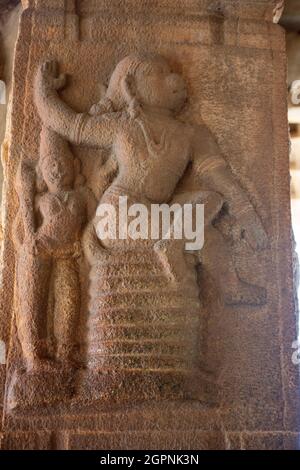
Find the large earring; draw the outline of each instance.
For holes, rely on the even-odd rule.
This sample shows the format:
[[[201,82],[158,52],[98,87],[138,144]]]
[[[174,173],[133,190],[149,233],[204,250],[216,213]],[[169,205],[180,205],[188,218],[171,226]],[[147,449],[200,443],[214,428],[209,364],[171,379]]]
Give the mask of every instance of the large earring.
[[[141,107],[136,98],[133,98],[129,104],[128,109],[128,111],[132,119],[135,119],[140,115],[141,111]]]
[[[100,101],[92,106],[89,112],[90,115],[92,116],[101,115],[107,113],[114,112],[114,109],[112,101],[109,98],[105,97]]]
[[[47,186],[42,174],[41,168],[40,167],[38,163],[35,170],[36,172],[36,189],[38,193],[43,193],[47,191]]]
[[[141,112],[141,106],[136,98],[133,94],[131,88],[131,83],[129,82],[133,81],[133,79],[132,75],[128,74],[127,76],[122,79],[121,86],[122,92],[125,102],[127,105],[129,115],[134,119],[138,117]]]

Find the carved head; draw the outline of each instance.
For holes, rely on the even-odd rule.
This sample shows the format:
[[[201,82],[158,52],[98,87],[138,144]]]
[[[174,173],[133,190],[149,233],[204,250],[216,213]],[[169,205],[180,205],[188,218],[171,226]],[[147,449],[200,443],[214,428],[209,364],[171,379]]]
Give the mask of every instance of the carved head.
[[[48,132],[42,132],[41,139],[41,152],[39,162],[39,171],[40,175],[46,184],[49,190],[53,190],[54,191],[68,187],[73,186],[75,175],[75,165],[74,158],[67,143],[61,139],[56,139],[55,135]]]
[[[133,101],[141,106],[148,106],[165,109],[177,112],[182,108],[187,98],[187,92],[185,83],[182,77],[178,73],[173,73],[168,63],[163,57],[156,55],[148,55],[143,56],[137,55],[132,55],[123,59],[116,67],[112,75],[107,92],[107,98],[111,100],[116,110],[122,109],[126,106],[131,106]]]

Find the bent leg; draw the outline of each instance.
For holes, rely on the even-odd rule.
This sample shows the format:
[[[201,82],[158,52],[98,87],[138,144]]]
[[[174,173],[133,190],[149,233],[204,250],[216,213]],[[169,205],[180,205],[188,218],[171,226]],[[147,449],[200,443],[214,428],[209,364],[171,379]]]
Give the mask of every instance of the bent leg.
[[[231,305],[245,304],[246,305],[259,305],[265,302],[266,293],[265,289],[248,283],[240,279],[236,271],[230,248],[221,234],[212,226],[208,226],[205,232],[205,241],[203,249],[200,254],[201,260],[203,267],[207,269],[212,276],[225,301],[226,304]]]
[[[182,225],[182,239],[175,239],[175,234],[176,230],[174,224],[170,227],[169,234],[169,239],[163,239],[154,244],[154,249],[165,270],[171,277],[174,281],[181,282],[186,280],[187,260],[192,261],[193,269],[195,266],[195,258],[197,258],[198,251],[191,251],[187,252],[193,257],[187,255],[186,250],[186,244],[192,241],[185,238],[185,229]],[[200,230],[204,230],[216,217],[222,209],[223,203],[222,197],[217,193],[209,191],[194,191],[196,192],[183,193],[176,195],[170,204],[179,204],[183,209],[185,204],[192,204],[192,220],[189,221],[191,227],[197,227],[196,212],[196,205],[200,204],[204,205],[204,220]]]

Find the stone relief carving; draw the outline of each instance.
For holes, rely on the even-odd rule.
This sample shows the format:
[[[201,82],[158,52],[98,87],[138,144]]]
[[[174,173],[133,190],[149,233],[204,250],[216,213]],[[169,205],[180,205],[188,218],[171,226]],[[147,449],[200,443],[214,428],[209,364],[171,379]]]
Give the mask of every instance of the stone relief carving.
[[[80,252],[80,237],[89,212],[89,223],[83,237],[83,249],[91,267],[85,353],[88,379],[81,385],[90,388],[92,398],[110,399],[114,390],[119,389],[117,399],[121,397],[120,383],[129,399],[133,393],[145,397],[203,397],[201,385],[207,386],[213,379],[198,368],[199,334],[202,308],[197,279],[197,266],[205,268],[214,279],[216,294],[220,293],[227,305],[262,305],[266,299],[266,290],[240,278],[233,260],[231,246],[238,240],[245,239],[254,250],[266,249],[268,242],[261,220],[231,170],[207,127],[184,122],[177,116],[188,100],[187,86],[180,74],[173,73],[164,57],[145,55],[129,55],[116,66],[103,99],[87,113],[77,113],[64,103],[57,92],[65,85],[65,75],[59,75],[56,62],[52,61],[42,64],[38,71],[35,84],[35,101],[43,126],[39,168],[48,189],[41,194],[36,193],[34,170],[21,161],[19,180],[20,215],[25,230],[18,257],[18,287],[22,318],[18,318],[18,332],[28,370],[40,366],[41,359],[49,356],[49,348],[45,346],[45,324],[49,289],[51,273],[55,263],[58,280],[54,295],[55,300],[54,331],[59,331],[56,358],[65,362],[72,358],[79,292],[76,259]],[[89,199],[83,189],[74,187],[74,161],[67,143],[109,149],[111,156],[103,169],[100,185],[103,193],[99,203],[118,207],[120,195],[128,197],[128,204],[141,203],[148,207],[153,203],[205,204],[205,246],[200,252],[185,252],[185,240],[99,240],[96,231],[98,220],[88,208]],[[179,186],[189,168],[198,182],[199,191],[187,192]],[[216,223],[222,216],[229,220],[230,243],[219,230]],[[116,175],[112,184],[108,184],[110,174]]]

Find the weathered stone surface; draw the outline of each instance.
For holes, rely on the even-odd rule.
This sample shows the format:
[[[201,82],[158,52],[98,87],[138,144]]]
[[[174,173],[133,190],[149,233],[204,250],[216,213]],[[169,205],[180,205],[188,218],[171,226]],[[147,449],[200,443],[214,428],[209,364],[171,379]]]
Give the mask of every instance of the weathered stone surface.
[[[1,449],[4,450],[50,450],[52,447],[51,436],[51,432],[44,431],[42,432],[25,432],[9,433],[5,433],[5,434],[1,443]]]
[[[229,433],[227,436],[227,450],[232,450],[294,450],[299,448],[299,441],[300,435],[299,433],[269,432],[262,432],[252,433],[246,432],[248,433]]]
[[[104,434],[98,433],[73,433],[68,436],[68,441],[67,448],[70,450],[103,450],[107,449],[120,450],[126,449],[131,450],[142,450],[146,448],[150,450],[178,450],[182,449],[191,450],[195,449],[200,450],[205,450],[209,449],[220,450],[224,449],[224,439],[221,433],[207,431],[205,432],[192,432],[190,431],[177,433],[176,431],[171,432],[154,431],[150,432],[133,433],[135,432]]]
[[[19,2],[11,0],[13,1],[0,3],[0,70],[0,79],[3,83],[0,86],[4,92],[0,97],[0,145],[4,144],[1,153],[1,157],[2,161],[6,159],[7,147],[6,143],[4,141],[5,137],[7,110],[10,95],[11,97],[12,75],[12,70],[14,54],[14,49],[16,41],[18,29],[19,19],[21,11],[21,6],[17,3]],[[2,199],[3,170],[1,164],[0,175],[0,187],[1,185],[0,202]]]
[[[9,156],[6,162],[5,211],[0,337],[8,346],[7,368],[1,367],[4,448],[129,449],[297,448],[299,427],[298,367],[291,362],[296,331],[289,200],[288,129],[286,115],[285,37],[281,28],[272,22],[277,21],[283,2],[270,0],[176,1],[79,1],[27,0],[22,17],[16,51]],[[98,203],[114,204],[121,195],[149,207],[152,202],[205,203],[205,247],[199,254],[185,254],[182,241],[158,244],[148,240],[98,240],[95,210]]]

